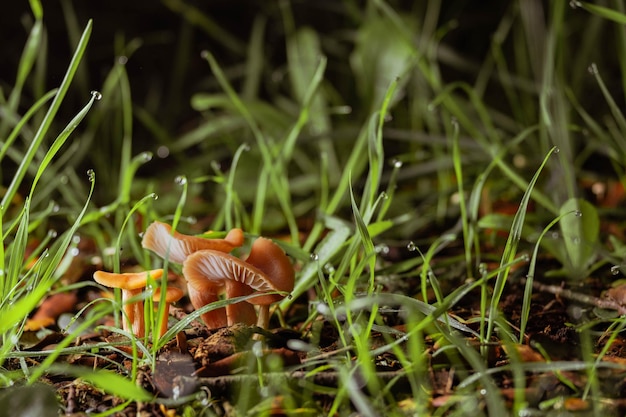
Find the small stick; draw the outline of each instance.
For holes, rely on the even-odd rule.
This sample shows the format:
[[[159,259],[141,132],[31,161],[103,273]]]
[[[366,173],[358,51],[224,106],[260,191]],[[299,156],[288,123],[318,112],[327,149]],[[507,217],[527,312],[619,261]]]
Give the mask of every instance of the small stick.
[[[604,309],[616,310],[621,315],[626,315],[626,306],[623,305],[610,298],[601,298],[577,292],[555,285],[546,285],[536,281],[533,281],[532,285],[537,291],[546,292],[571,300],[578,301],[582,303],[595,306]],[[522,283],[525,283],[526,279],[522,279]]]

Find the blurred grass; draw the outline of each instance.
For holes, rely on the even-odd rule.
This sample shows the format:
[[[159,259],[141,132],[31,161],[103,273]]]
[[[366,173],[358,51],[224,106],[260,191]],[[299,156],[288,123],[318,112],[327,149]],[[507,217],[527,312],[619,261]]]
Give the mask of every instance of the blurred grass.
[[[48,37],[47,7],[34,0],[23,28],[24,44],[12,81],[1,80],[0,154],[2,182],[0,268],[1,362],[20,356],[13,350],[26,318],[51,288],[59,292],[66,254],[77,235],[94,241],[106,270],[118,271],[127,263],[153,268],[157,262],[141,249],[138,236],[154,218],[197,232],[243,227],[249,235],[284,235],[282,246],[297,264],[298,275],[293,297],[279,304],[286,313],[307,294],[317,293],[303,322],[286,322],[310,335],[309,357],[319,354],[320,316],[338,331],[337,350],[328,360],[302,365],[311,375],[332,368],[340,381],[338,388],[311,386],[309,390],[267,386],[234,402],[244,412],[260,397],[255,410],[266,413],[278,392],[291,413],[312,403],[315,394],[332,394],[326,412],[341,414],[354,410],[365,416],[432,412],[428,352],[434,339],[457,372],[459,384],[439,412],[463,415],[504,414],[505,404],[493,375],[501,370],[487,368],[487,348],[494,339],[512,351],[524,335],[532,289],[527,279],[520,335],[498,310],[512,267],[531,260],[529,276],[535,275],[539,250],[561,260],[579,253],[573,239],[584,239],[586,262],[562,266],[569,275],[584,279],[592,263],[616,262],[612,249],[586,235],[595,214],[589,207],[569,207],[580,198],[591,198],[581,180],[625,182],[625,119],[622,110],[626,88],[624,6],[620,3],[514,1],[488,10],[489,27],[472,32],[482,20],[459,2],[426,1],[407,7],[395,1],[341,2],[317,5],[294,2],[268,2],[245,11],[246,28],[182,0],[167,0],[161,12],[174,26],[129,34],[119,31],[95,50],[86,45],[100,22],[82,24],[87,9],[77,3],[62,1],[63,24],[74,53],[61,82],[49,87],[58,44],[67,40]],[[395,382],[380,379],[373,358],[391,351],[405,370],[412,397],[393,396]],[[552,370],[586,369],[590,380],[584,396],[600,402],[591,335],[581,330],[583,364],[552,363]],[[107,374],[74,372],[52,366],[74,336],[71,332],[54,355],[22,377],[31,382],[50,370],[82,375],[104,390],[115,393]],[[507,366],[514,376],[516,413],[529,412],[524,373],[541,369],[512,355]],[[476,332],[448,314],[474,290],[480,291]],[[153,366],[155,353],[176,333],[170,330],[165,337],[132,341]],[[548,229],[567,217],[567,227],[580,231],[575,238],[564,232],[546,244]],[[483,212],[486,203],[515,203],[517,215]],[[247,365],[259,373],[282,371],[281,363],[259,360]],[[119,307],[119,298],[87,317],[85,328]],[[391,305],[404,313],[402,331],[385,322]],[[157,49],[169,52],[166,70],[144,57]],[[27,250],[35,239],[43,240],[32,267],[26,269]],[[508,230],[508,240],[493,241],[485,229]],[[128,377],[134,381],[140,361],[135,354]],[[478,340],[479,350],[465,343],[470,336]],[[379,332],[385,343],[375,347]],[[578,209],[584,216],[567,216]]]

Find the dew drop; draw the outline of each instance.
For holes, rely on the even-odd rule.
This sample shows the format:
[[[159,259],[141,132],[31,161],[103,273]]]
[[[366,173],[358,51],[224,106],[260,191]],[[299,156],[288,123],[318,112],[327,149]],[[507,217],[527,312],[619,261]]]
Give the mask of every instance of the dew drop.
[[[311,253],[310,256],[310,260],[313,261],[318,261],[319,259],[319,257],[317,253]]]
[[[89,179],[90,182],[94,182],[95,180],[95,171],[93,169],[89,169],[88,171],[87,169],[87,175]]]
[[[390,251],[389,245],[381,244],[380,245],[376,245],[374,249],[375,249],[375,252],[381,254],[385,255],[389,253]]]
[[[554,147],[553,153],[556,154],[558,154],[560,151],[561,150],[557,147]]]
[[[486,263],[480,263],[478,267],[478,271],[481,276],[484,276],[488,274],[488,270],[487,265]]]
[[[589,65],[587,69],[588,69],[588,72],[592,75],[597,75],[598,73],[598,69],[596,64],[594,63],[593,63]]]
[[[169,156],[170,152],[169,148],[167,146],[163,145],[158,147],[156,152],[158,157],[161,158],[165,158]]]
[[[149,194],[149,197],[153,198],[154,200],[158,200],[159,197],[158,194],[154,193],[150,193],[152,194]]]
[[[102,95],[99,91],[93,90],[90,93],[94,99],[98,101],[102,99]]]
[[[582,7],[582,3],[581,5],[580,1],[575,0],[571,0],[569,3],[569,5],[571,8],[576,9]]]
[[[201,58],[206,59],[209,57],[209,52],[206,50],[202,50],[200,54]]]
[[[620,272],[620,265],[615,265],[610,268],[610,270],[611,274],[615,276],[616,274],[617,276]]]
[[[128,61],[128,57],[122,55],[117,57],[117,63],[121,65],[126,65]]]
[[[553,231],[552,233],[551,231],[550,237],[553,239],[559,239],[560,235],[559,232],[555,231]]]
[[[80,254],[80,250],[77,248],[71,248],[69,252],[69,255],[73,257],[76,257]]]
[[[139,159],[143,164],[152,160],[153,156],[152,152],[143,152],[139,155]]]
[[[58,213],[60,211],[60,207],[59,205],[55,203],[52,207],[52,209],[51,209],[53,213]]]
[[[576,245],[580,244],[581,241],[580,237],[576,236],[572,238],[572,243]]]
[[[383,200],[387,200],[389,198],[388,194],[384,191],[382,193],[381,191],[380,198]]]
[[[180,175],[176,177],[174,181],[177,185],[183,185],[187,184],[187,180],[186,176],[182,175]]]
[[[72,243],[76,244],[80,243],[81,239],[79,235],[75,235],[73,236],[72,237]]]
[[[68,177],[65,175],[63,175],[59,177],[59,182],[64,185],[68,183],[69,181]]]
[[[417,249],[417,247],[413,241],[410,241],[407,245],[407,250],[411,251],[416,251]]]
[[[392,162],[393,167],[397,169],[401,168],[403,166],[403,162],[402,161],[397,159],[393,159]]]
[[[193,216],[188,216],[186,220],[189,224],[193,224],[192,225],[197,223],[197,218]]]
[[[583,214],[582,213],[580,210],[576,210],[574,213],[576,217],[582,217]]]
[[[329,263],[326,263],[323,268],[325,273],[329,274],[333,274],[335,271],[335,269],[333,265]]]
[[[247,151],[246,152],[250,151],[251,148],[249,144],[248,143],[244,143],[242,146],[243,151]]]
[[[326,303],[319,302],[321,303],[317,303],[316,308],[317,312],[320,314],[324,315],[328,315],[332,312]]]
[[[524,262],[528,262],[530,260],[530,256],[527,254],[522,254],[521,259]]]
[[[52,229],[47,232],[49,233],[47,233],[50,238],[56,238],[58,234],[56,230]]]
[[[512,161],[514,166],[517,168],[524,168],[527,164],[527,160],[525,156],[521,154],[515,154]]]

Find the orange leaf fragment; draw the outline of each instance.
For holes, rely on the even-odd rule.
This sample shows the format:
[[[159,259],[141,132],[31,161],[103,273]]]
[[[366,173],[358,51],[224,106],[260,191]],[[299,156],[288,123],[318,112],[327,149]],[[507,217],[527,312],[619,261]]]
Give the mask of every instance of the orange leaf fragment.
[[[59,316],[64,313],[73,311],[77,301],[77,296],[75,292],[67,292],[63,293],[59,293],[49,296],[44,300],[35,314],[27,322],[25,326],[25,331],[36,331],[54,324]]]

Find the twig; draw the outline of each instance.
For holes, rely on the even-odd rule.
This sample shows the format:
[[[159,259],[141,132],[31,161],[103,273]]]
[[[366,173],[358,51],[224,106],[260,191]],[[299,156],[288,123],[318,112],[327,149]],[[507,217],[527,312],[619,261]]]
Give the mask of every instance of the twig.
[[[621,315],[626,315],[626,306],[623,305],[610,298],[601,298],[577,292],[555,285],[546,285],[536,281],[532,281],[533,288],[542,292],[546,292],[571,300],[578,301],[582,303],[595,306],[603,309],[616,310]],[[526,280],[522,278],[522,284],[524,284]]]

